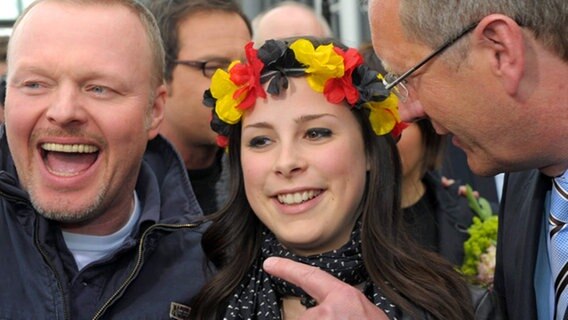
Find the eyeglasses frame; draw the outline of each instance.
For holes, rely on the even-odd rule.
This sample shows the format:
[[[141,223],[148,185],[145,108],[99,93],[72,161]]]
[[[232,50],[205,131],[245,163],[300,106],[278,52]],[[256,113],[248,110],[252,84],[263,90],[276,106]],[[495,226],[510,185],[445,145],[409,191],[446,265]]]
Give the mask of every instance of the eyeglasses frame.
[[[472,31],[477,26],[479,22],[474,22],[465,27],[461,32],[454,36],[449,39],[427,56],[415,65],[391,82],[389,83],[385,82],[385,89],[390,90],[399,84],[416,71],[436,56],[440,54],[468,33]]]
[[[213,61],[195,60],[173,60],[172,62],[175,64],[185,65],[186,66],[201,70],[203,76],[210,79],[212,75],[210,76],[206,74],[206,69],[205,67],[207,63],[211,62]],[[217,68],[213,69],[212,68],[213,73]]]

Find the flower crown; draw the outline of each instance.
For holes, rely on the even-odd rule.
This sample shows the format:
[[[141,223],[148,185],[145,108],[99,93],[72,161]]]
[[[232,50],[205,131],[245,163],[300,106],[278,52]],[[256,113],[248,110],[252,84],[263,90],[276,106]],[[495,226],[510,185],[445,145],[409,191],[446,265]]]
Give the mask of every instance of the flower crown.
[[[300,38],[290,43],[284,40],[269,40],[257,50],[253,48],[253,43],[249,42],[245,47],[247,62],[233,61],[227,71],[218,69],[212,77],[210,89],[205,91],[203,101],[206,106],[213,107],[211,128],[218,133],[217,144],[221,147],[227,147],[230,126],[238,124],[244,111],[252,107],[257,98],[266,98],[266,93],[277,95],[288,87],[288,76],[298,77],[306,76],[309,86],[317,92],[323,93],[329,102],[339,104],[344,101],[352,108],[369,110],[369,120],[376,135],[392,134],[397,137],[405,126],[400,120],[398,112],[398,99],[386,89],[381,75],[363,64],[363,59],[357,50],[352,48],[344,49],[332,43],[316,46],[308,39]],[[268,86],[265,93],[263,85],[268,82]]]

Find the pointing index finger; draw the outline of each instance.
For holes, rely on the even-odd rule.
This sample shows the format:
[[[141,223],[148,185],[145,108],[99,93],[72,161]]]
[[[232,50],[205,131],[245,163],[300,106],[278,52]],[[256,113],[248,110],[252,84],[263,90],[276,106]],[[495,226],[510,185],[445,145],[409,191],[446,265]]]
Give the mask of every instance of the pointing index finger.
[[[318,302],[322,301],[330,293],[338,286],[344,285],[345,284],[326,272],[317,268],[284,258],[270,257],[264,261],[263,266],[266,272],[294,284],[302,289]]]

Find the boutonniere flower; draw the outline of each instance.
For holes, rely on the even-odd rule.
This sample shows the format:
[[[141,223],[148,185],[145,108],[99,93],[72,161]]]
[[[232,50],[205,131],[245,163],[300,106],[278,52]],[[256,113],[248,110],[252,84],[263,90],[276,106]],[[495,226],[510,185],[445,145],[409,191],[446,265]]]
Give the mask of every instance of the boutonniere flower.
[[[491,207],[488,201],[482,197],[477,198],[473,193],[471,186],[466,185],[466,195],[470,208],[478,215],[473,218],[473,224],[468,228],[469,238],[464,244],[464,249],[465,253],[464,262],[461,267],[461,271],[469,280],[473,284],[485,287],[492,287],[495,269],[495,255],[497,240],[498,216],[493,214]]]

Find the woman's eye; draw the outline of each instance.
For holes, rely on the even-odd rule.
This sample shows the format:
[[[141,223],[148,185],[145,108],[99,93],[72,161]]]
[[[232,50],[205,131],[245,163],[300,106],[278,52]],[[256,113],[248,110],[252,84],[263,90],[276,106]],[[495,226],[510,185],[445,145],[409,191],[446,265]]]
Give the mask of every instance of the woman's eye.
[[[264,136],[258,136],[260,137],[255,137],[250,140],[248,144],[250,148],[251,147],[254,148],[258,148],[263,147],[269,145],[271,141],[270,140],[268,137]]]
[[[316,140],[321,138],[328,137],[332,135],[332,131],[330,129],[324,128],[314,128],[307,130],[307,131],[305,135],[306,138],[312,140]]]

